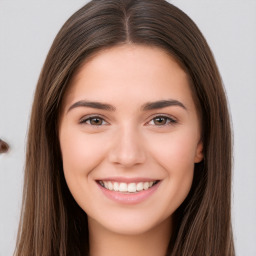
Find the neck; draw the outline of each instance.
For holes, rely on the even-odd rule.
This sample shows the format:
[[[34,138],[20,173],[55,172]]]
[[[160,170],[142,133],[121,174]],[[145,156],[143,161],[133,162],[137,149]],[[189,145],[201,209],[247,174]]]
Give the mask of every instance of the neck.
[[[166,255],[167,250],[168,246],[171,236],[171,219],[168,219],[163,222],[145,233],[132,235],[114,233],[106,229],[92,219],[88,219],[89,226],[89,230],[90,256],[104,256],[108,255],[115,256],[121,256],[119,255],[130,256],[138,255],[143,256],[162,256]]]

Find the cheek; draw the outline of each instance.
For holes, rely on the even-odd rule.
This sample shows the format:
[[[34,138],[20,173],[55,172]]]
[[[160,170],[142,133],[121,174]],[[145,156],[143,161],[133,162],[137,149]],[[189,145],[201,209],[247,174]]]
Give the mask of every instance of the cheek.
[[[104,150],[102,146],[92,137],[86,135],[82,133],[75,133],[63,132],[60,137],[60,143],[64,170],[68,171],[77,172],[75,171],[86,173],[90,171],[100,160],[102,156]]]
[[[99,165],[104,157],[105,149],[100,142],[102,138],[97,139],[97,136],[89,136],[81,132],[78,132],[71,129],[63,129],[60,133],[59,140],[60,138],[60,144],[63,162],[63,168],[65,179],[69,188],[69,189],[75,200],[86,212],[87,206],[94,202],[92,202],[90,197],[92,189],[91,185],[92,177],[93,170]]]
[[[161,166],[164,171],[166,176],[164,189],[166,189],[161,193],[165,195],[166,199],[169,203],[164,206],[166,214],[171,214],[180,206],[187,196],[191,188],[192,183],[194,174],[194,159],[196,148],[197,143],[195,137],[188,133],[174,133],[163,137],[159,140],[155,141],[154,146],[151,147],[152,156],[154,156],[154,160]]]
[[[159,141],[159,138],[151,145],[152,155],[154,155],[156,160],[166,169],[174,172],[178,171],[180,172],[184,172],[193,170],[194,164],[194,160],[196,152],[197,145],[196,136],[194,136],[184,132],[185,133],[177,133],[169,135],[163,136]]]
[[[79,201],[80,195],[85,195],[83,190],[89,188],[87,182],[92,179],[93,170],[99,165],[104,157],[106,151],[102,144],[102,139],[95,136],[91,135],[89,136],[83,133],[72,130],[67,129],[60,132],[60,144],[63,162],[63,169],[65,178],[68,186],[71,192],[76,199],[76,201]],[[83,185],[85,182],[86,186]]]

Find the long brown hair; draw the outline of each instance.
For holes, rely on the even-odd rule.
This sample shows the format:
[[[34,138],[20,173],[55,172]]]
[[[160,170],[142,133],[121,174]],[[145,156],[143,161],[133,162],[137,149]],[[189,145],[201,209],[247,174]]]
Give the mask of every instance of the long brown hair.
[[[233,256],[234,250],[231,223],[231,160],[232,156],[230,123],[225,94],[220,76],[213,56],[202,34],[192,20],[179,9],[163,0],[93,0],[79,10],[65,23],[56,37],[48,54],[40,76],[35,94],[28,137],[22,210],[15,254],[19,256],[47,256],[88,255],[89,251],[87,220],[86,214],[76,203],[69,191],[64,178],[58,136],[58,117],[63,96],[74,73],[88,57],[104,48],[111,47],[120,44],[139,44],[159,47],[165,50],[175,58],[190,77],[192,91],[201,117],[202,129],[202,137],[204,148],[204,160],[200,163],[195,165],[193,184],[189,195],[175,213],[176,226],[169,245],[167,255],[180,256],[202,256],[206,255]]]

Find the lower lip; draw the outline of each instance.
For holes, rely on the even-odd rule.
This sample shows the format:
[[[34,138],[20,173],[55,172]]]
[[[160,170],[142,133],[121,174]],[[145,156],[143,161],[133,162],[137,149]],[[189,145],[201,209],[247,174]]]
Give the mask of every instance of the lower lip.
[[[158,188],[160,184],[160,180],[158,183],[154,185],[150,188],[146,190],[143,190],[139,192],[134,193],[130,193],[128,194],[109,190],[103,187],[99,184],[97,183],[98,186],[106,197],[116,202],[124,204],[137,204],[142,202],[149,198],[149,197],[155,193]]]

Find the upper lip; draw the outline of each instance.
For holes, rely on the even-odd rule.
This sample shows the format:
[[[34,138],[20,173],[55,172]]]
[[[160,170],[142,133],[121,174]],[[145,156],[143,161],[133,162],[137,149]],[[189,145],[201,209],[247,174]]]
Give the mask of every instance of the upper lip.
[[[158,179],[142,177],[105,177],[107,178],[101,178],[96,180],[99,181],[110,181],[117,182],[121,183],[120,182],[128,183],[145,182],[152,182],[160,180]]]

